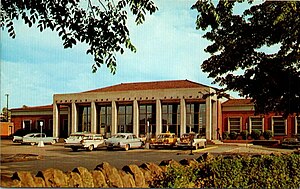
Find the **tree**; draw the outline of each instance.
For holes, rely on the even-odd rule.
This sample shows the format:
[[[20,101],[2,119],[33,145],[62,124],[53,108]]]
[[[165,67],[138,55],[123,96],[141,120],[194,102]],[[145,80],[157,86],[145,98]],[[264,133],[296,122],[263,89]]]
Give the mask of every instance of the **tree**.
[[[128,29],[126,23],[128,15],[127,10],[130,10],[135,17],[136,24],[144,23],[146,12],[154,13],[158,9],[151,0],[120,0],[115,3],[114,0],[87,0],[83,1],[77,0],[44,0],[40,1],[34,0],[3,0],[1,7],[1,29],[7,28],[10,37],[15,38],[14,24],[13,21],[17,19],[22,19],[31,28],[35,23],[41,32],[48,28],[59,33],[58,34],[62,39],[64,48],[71,48],[79,42],[85,43],[89,45],[87,53],[93,55],[95,63],[91,66],[94,73],[101,65],[106,64],[110,71],[114,74],[116,70],[116,52],[124,54],[124,48],[127,48],[134,52],[137,50],[131,42]]]
[[[191,7],[199,12],[196,22],[197,29],[207,31],[203,37],[212,42],[205,50],[212,55],[201,64],[202,71],[209,73],[209,77],[214,78],[214,82],[223,87],[221,91],[231,90],[239,92],[240,96],[252,99],[254,103],[256,114],[273,112],[282,113],[286,116],[295,113],[298,115],[300,111],[300,6],[300,2],[293,1],[283,2],[267,1],[253,6],[252,1],[237,1],[250,7],[240,13],[236,13],[235,9],[237,4],[235,1],[219,1],[216,5],[211,1],[203,1],[199,0]],[[273,48],[279,46],[277,52],[267,53],[266,49]]]

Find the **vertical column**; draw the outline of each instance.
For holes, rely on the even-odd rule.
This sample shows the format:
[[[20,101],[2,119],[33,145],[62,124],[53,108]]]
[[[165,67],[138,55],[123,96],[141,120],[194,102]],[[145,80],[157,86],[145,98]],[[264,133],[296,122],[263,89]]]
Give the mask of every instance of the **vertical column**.
[[[185,99],[182,98],[180,101],[180,109],[181,107],[180,114],[181,119],[180,128],[180,135],[183,135],[181,134],[186,133],[186,104]]]
[[[162,131],[162,113],[161,102],[158,98],[156,101],[156,135],[160,134]]]
[[[112,122],[111,135],[113,135],[117,133],[117,105],[115,101],[112,101]]]
[[[211,98],[210,96],[206,98],[206,138],[207,140],[211,140],[212,138],[211,139],[212,132],[211,134],[212,126],[212,111]]]
[[[91,131],[92,133],[96,133],[97,131],[97,114],[96,105],[94,101],[92,101],[91,104]]]
[[[58,106],[56,102],[54,102],[53,105],[53,137],[59,137],[59,111]]]
[[[71,114],[72,110],[71,112],[71,108],[72,107],[68,106],[68,137],[72,132],[72,127],[71,122],[72,124],[71,118],[72,118]]]
[[[215,140],[217,139],[217,135],[218,119],[218,112],[217,103],[218,102],[214,101],[212,103],[212,139]]]
[[[72,117],[71,115],[72,119],[72,124],[71,129],[72,127],[72,133],[78,132],[77,131],[78,117],[77,107],[75,103],[76,102],[72,102]]]
[[[137,136],[139,136],[139,111],[138,104],[137,100],[134,100],[133,103],[133,133]]]

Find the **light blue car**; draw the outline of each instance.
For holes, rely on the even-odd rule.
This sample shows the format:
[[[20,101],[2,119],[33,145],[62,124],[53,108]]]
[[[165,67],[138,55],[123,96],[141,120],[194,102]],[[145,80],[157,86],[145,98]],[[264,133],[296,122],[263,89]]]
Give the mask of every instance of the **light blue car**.
[[[144,146],[144,142],[143,144],[142,139],[138,138],[137,136],[132,133],[117,133],[117,134],[106,140],[107,149],[110,150],[115,149],[113,148],[118,148],[125,149],[125,151],[126,151],[133,148],[143,148]]]

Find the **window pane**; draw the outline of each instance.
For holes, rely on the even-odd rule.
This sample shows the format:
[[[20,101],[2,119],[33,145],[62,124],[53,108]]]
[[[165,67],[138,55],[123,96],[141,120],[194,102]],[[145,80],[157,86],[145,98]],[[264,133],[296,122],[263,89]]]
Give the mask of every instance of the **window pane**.
[[[285,135],[285,129],[286,125],[285,124],[285,120],[281,117],[273,117],[273,123],[274,135]]]

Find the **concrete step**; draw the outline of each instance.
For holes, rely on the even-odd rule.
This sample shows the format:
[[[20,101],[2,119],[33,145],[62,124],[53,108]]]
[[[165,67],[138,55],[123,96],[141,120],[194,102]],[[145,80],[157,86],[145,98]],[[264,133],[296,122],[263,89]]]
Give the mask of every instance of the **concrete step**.
[[[223,142],[219,140],[211,140],[211,143],[214,144],[223,144]]]

